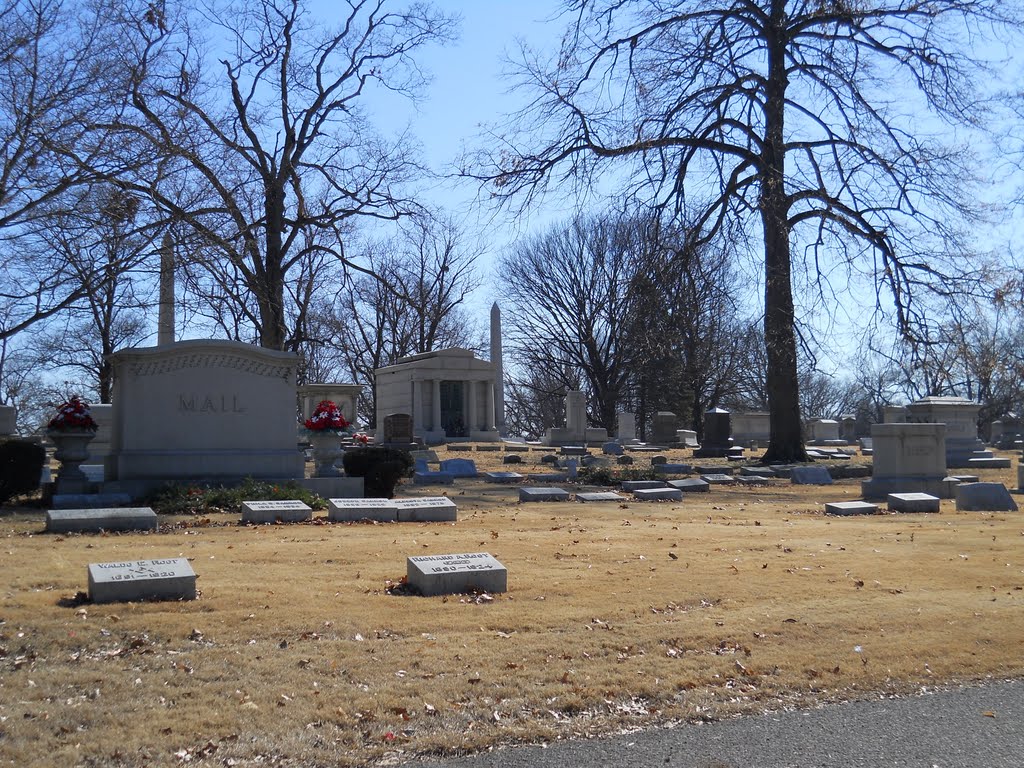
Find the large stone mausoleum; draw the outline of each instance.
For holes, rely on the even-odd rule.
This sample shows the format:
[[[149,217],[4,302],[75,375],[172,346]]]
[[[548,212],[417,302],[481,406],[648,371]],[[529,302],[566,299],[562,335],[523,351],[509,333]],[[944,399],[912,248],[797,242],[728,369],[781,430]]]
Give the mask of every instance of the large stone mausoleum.
[[[375,370],[376,394],[376,429],[378,435],[384,435],[384,418],[396,414],[411,415],[413,435],[433,444],[454,440],[497,441],[495,397],[496,368],[493,363],[476,358],[470,349],[450,348],[404,357],[396,364]]]

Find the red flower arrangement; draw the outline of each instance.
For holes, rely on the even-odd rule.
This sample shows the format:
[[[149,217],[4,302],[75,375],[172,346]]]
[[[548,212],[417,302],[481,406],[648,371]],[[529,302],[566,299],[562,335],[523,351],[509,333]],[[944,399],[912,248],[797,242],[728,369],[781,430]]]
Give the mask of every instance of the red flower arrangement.
[[[72,395],[68,401],[58,407],[58,412],[47,424],[48,429],[59,431],[82,430],[97,431],[98,425],[92,417],[88,405],[77,395]]]
[[[354,433],[353,438],[354,442],[358,443],[363,446],[368,445],[370,438],[365,432],[359,432],[355,434]]]
[[[304,426],[311,431],[344,430],[350,427],[350,423],[345,419],[337,405],[333,401],[325,400],[318,404],[311,417],[304,422]]]

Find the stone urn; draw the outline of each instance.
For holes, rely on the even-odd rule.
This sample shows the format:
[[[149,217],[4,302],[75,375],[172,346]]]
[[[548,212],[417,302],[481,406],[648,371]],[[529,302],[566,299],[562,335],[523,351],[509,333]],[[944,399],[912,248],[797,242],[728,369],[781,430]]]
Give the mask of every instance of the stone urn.
[[[343,454],[340,435],[330,430],[318,431],[311,432],[309,436],[314,463],[313,477],[339,477],[343,473],[335,466]]]
[[[46,434],[56,448],[54,456],[61,464],[55,485],[55,493],[83,493],[87,488],[89,481],[81,466],[89,457],[89,444],[95,437],[97,431],[88,429],[49,429]]]

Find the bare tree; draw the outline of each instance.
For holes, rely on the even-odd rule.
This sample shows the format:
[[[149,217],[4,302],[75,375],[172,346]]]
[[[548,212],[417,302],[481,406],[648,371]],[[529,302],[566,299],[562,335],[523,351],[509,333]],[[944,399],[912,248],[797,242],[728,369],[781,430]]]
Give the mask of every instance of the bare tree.
[[[952,125],[970,123],[979,117],[972,74],[979,65],[965,45],[977,46],[988,25],[1020,20],[1017,4],[996,0],[878,0],[870,3],[839,0],[573,0],[566,4],[574,19],[555,61],[546,64],[527,52],[522,74],[534,97],[508,135],[499,135],[465,173],[490,183],[498,199],[529,201],[552,184],[567,180],[588,183],[608,167],[621,174],[633,160],[632,190],[664,206],[701,212],[696,224],[707,238],[735,220],[757,228],[763,245],[768,401],[772,434],[765,461],[805,460],[800,415],[794,281],[802,272],[810,284],[828,290],[829,268],[839,262],[843,279],[865,273],[888,291],[902,334],[921,334],[927,318],[916,301],[919,292],[947,297],[976,275],[956,226],[969,209],[970,168],[962,151],[940,141]],[[942,127],[926,134],[926,116]]]
[[[418,208],[402,185],[420,172],[409,135],[387,140],[375,132],[361,104],[372,87],[414,98],[426,81],[413,56],[428,44],[447,40],[453,32],[453,20],[423,4],[392,11],[384,0],[351,0],[341,3],[341,22],[331,31],[318,26],[302,0],[259,0],[243,4],[213,0],[197,7],[185,2],[134,3],[121,17],[129,40],[126,56],[134,59],[131,99],[134,116],[113,126],[133,141],[142,141],[155,161],[128,186],[149,195],[174,221],[188,225],[207,245],[201,266],[208,271],[221,296],[240,303],[262,346],[294,349],[301,340],[288,330],[287,288],[313,253],[327,253],[349,265],[343,245],[352,219],[363,218],[395,220]]]

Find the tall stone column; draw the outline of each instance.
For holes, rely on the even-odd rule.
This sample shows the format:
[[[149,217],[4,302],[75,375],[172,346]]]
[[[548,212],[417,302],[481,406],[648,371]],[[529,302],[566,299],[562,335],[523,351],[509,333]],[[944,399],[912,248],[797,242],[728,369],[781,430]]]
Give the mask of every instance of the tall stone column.
[[[422,407],[420,403],[421,391],[421,383],[415,379],[411,379],[411,409],[412,431],[415,436],[417,430],[424,431],[425,427],[422,421]]]
[[[432,431],[441,431],[441,398],[440,391],[441,379],[434,379],[432,382],[433,387],[432,394]]]
[[[495,411],[496,405],[495,398],[495,394],[499,385],[495,382],[488,382],[486,389],[486,414],[485,412],[486,421],[485,426],[486,430],[491,431],[496,428],[495,419],[496,415]]]
[[[505,415],[501,325],[501,311],[496,301],[492,306],[490,316],[490,360],[495,367],[495,378],[492,389],[494,407],[489,409],[489,413],[493,413],[499,434],[505,434]]]
[[[169,232],[164,234],[160,249],[158,336],[157,344],[161,345],[174,343],[175,339],[175,263],[172,237]]]
[[[478,405],[477,388],[479,384],[477,381],[467,380],[466,385],[468,390],[467,397],[467,410],[465,422],[467,431],[467,436],[471,436],[472,431],[477,431],[478,419],[477,415],[478,411]]]

